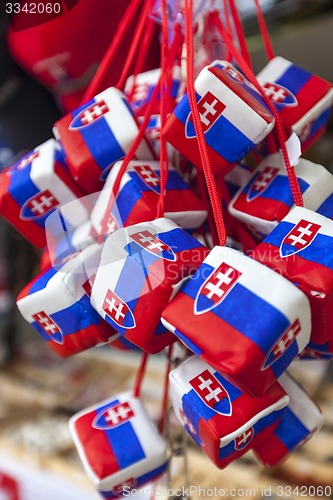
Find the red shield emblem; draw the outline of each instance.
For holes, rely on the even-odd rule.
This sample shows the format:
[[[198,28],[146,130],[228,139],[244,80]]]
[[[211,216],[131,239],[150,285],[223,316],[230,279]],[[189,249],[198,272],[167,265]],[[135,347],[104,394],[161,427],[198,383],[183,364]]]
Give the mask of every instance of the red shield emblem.
[[[116,404],[103,409],[100,413],[99,412],[93,422],[92,426],[98,429],[104,430],[108,430],[113,428],[124,423],[130,419],[135,416],[135,415],[129,403],[127,402]]]
[[[204,371],[188,382],[193,388],[196,393],[205,404],[214,411],[220,414],[230,416],[232,412],[232,408],[230,398],[228,392],[209,370],[204,370]]]
[[[17,164],[15,169],[19,170],[24,168],[32,163],[35,159],[39,157],[39,151],[35,151],[37,152],[34,152],[25,157]]]
[[[247,194],[247,200],[248,202],[252,201],[261,195],[273,181],[279,172],[279,168],[274,167],[266,166],[261,172],[257,174],[251,184]]]
[[[281,257],[286,257],[297,253],[305,249],[312,243],[315,238],[321,227],[320,225],[310,222],[306,220],[302,219],[284,238],[280,246],[280,253]]]
[[[194,314],[197,315],[205,313],[214,308],[223,301],[226,296],[232,289],[238,280],[242,273],[228,264],[223,262],[218,268],[214,270],[201,286],[197,294],[194,305]]]
[[[52,318],[43,311],[41,311],[31,316],[33,320],[39,325],[50,339],[59,344],[63,344],[63,336],[61,331],[57,324],[52,320]]]
[[[33,197],[26,201],[22,207],[20,215],[22,219],[34,219],[42,217],[50,213],[53,209],[59,205],[59,202],[55,196],[47,189],[38,193]]]
[[[159,192],[160,180],[160,179],[154,171],[149,165],[142,165],[138,166],[135,166],[134,169],[135,171],[144,182],[147,186],[157,193]]]
[[[231,66],[225,66],[224,69],[228,76],[234,81],[238,83],[242,83],[244,82],[244,78],[242,74],[233,67]]]
[[[90,125],[110,111],[107,105],[104,100],[100,100],[100,101],[92,103],[91,105],[78,113],[72,121],[68,129],[78,129]]]
[[[135,488],[136,484],[137,484],[135,478],[131,478],[126,481],[118,485],[113,488],[113,493],[116,495],[123,496],[124,494],[124,489],[126,494],[129,490]],[[126,491],[125,489],[126,487]]]
[[[267,97],[275,103],[273,104],[288,106],[297,106],[298,102],[294,94],[288,89],[274,82],[267,82],[262,85],[262,87]]]
[[[253,439],[254,435],[254,430],[252,426],[251,428],[247,430],[235,439],[234,444],[235,449],[237,450],[241,450],[245,448],[250,442]]]
[[[135,242],[147,251],[152,254],[160,258],[171,261],[176,261],[176,256],[173,250],[164,242],[159,239],[153,234],[149,230],[144,230],[137,233],[132,234],[131,237]]]
[[[103,310],[106,314],[117,326],[128,329],[134,328],[136,325],[134,317],[132,312],[127,304],[112,291],[108,290],[105,297],[103,305]]]
[[[221,101],[210,92],[208,92],[198,101],[197,105],[204,134],[213,126],[216,121],[221,115],[226,107]],[[185,125],[185,133],[187,138],[194,138],[196,135],[194,126],[193,122],[192,111],[188,116]]]
[[[299,319],[296,319],[293,324],[289,326],[272,348],[269,353],[262,368],[262,371],[266,369],[278,360],[287,350],[301,332],[302,331]]]

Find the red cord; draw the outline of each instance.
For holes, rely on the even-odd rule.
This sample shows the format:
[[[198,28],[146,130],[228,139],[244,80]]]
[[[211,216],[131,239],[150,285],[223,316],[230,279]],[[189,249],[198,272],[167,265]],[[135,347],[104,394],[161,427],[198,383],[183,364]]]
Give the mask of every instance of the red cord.
[[[140,397],[142,384],[146,369],[148,357],[149,355],[147,352],[143,352],[141,361],[137,374],[134,387],[133,392],[134,397],[138,398]]]
[[[254,0],[257,12],[257,16],[260,29],[264,44],[266,53],[268,60],[272,60],[275,56],[271,42],[271,41],[265,20],[262,10],[259,3],[259,0]]]
[[[235,0],[229,0],[229,3],[237,35],[240,47],[241,53],[249,67],[252,68],[252,64],[251,59],[248,48],[241,20],[239,16],[238,10],[235,3]]]
[[[132,0],[128,6],[120,22],[116,32],[108,49],[105,54],[93,79],[88,87],[82,100],[82,104],[93,98],[99,91],[104,90],[103,85],[103,81],[107,73],[110,69],[110,66],[113,61],[128,30],[144,0]]]
[[[266,95],[251,69],[233,43],[233,41],[225,30],[220,20],[217,11],[212,14],[212,21],[216,26],[229,49],[232,53],[237,63],[242,71],[248,79],[255,87],[262,97],[275,118],[276,127],[285,165],[289,180],[294,202],[296,206],[303,206],[303,199],[298,180],[293,166],[291,166],[288,153],[286,146],[286,135],[283,123],[279,113],[274,105]]]
[[[130,76],[131,72],[137,52],[144,34],[144,32],[147,22],[148,16],[151,11],[153,4],[153,0],[144,0],[144,5],[132,40],[131,45],[124,64],[121,75],[117,84],[116,88],[123,90],[125,86],[127,78]]]
[[[168,359],[165,376],[164,384],[164,388],[162,401],[161,416],[159,426],[160,431],[161,435],[164,435],[166,424],[168,411],[169,391],[169,375],[171,370],[172,364],[171,358],[172,360],[173,345],[169,345],[168,355]]]
[[[185,18],[186,48],[187,56],[186,60],[187,78],[187,89],[190,107],[192,114],[194,126],[197,138],[199,151],[208,191],[212,206],[220,246],[224,246],[226,242],[226,235],[222,212],[221,201],[219,197],[208,154],[206,142],[196,100],[194,80],[194,53],[193,30],[193,0],[185,0]]]

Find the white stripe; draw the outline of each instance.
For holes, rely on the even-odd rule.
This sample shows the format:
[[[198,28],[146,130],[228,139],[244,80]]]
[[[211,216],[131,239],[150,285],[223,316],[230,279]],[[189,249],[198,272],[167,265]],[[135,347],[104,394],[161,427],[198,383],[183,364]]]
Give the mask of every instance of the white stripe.
[[[321,428],[324,422],[324,418],[317,404],[313,401],[296,381],[288,373],[284,373],[278,380],[280,384],[287,393],[290,399],[288,407],[307,429],[310,431]]]
[[[224,176],[224,179],[226,183],[231,182],[229,183],[235,184],[238,186],[242,186],[246,185],[249,181],[253,174],[253,172],[237,164],[232,169],[229,173]]]
[[[267,82],[275,82],[281,78],[284,74],[293,64],[289,61],[282,57],[278,56],[273,59],[258,73],[257,78],[260,84],[264,84]]]
[[[88,246],[89,246],[94,243],[95,243],[95,240],[91,233],[92,226],[90,221],[86,221],[86,222],[82,224],[73,231],[71,239],[72,241],[72,245],[78,250],[82,250]]]
[[[226,107],[223,112],[223,116],[238,129],[251,141],[256,144],[260,142],[272,129],[274,125],[274,120],[270,125],[253,109],[249,106],[228,87],[220,80],[209,71],[208,66],[201,71],[195,83],[195,87],[200,96],[204,96],[208,90],[221,101]]]
[[[333,89],[332,89],[319,101],[305,114],[299,119],[299,121],[294,124],[292,128],[295,133],[299,134],[305,126],[318,118],[321,114],[332,106],[333,102]]]
[[[266,266],[233,249],[224,247],[215,247],[203,262],[217,269],[216,268],[224,261],[242,273],[237,282],[279,311],[285,316],[292,325],[297,318],[300,320],[302,331],[297,337],[298,351],[303,350],[309,341],[311,330],[311,312],[308,300],[303,292],[286,279]],[[247,308],[246,303],[238,307]],[[269,321],[267,327],[269,330]]]
[[[103,401],[82,411],[71,417],[69,424],[71,433],[87,475],[93,482],[98,490],[103,491],[107,491],[133,477],[137,478],[163,465],[166,461],[166,447],[165,443],[159,435],[155,426],[148,415],[140,400],[133,397],[132,393],[126,392]],[[76,431],[75,424],[80,417],[92,411],[98,411],[101,407],[113,402],[115,400],[129,403],[135,415],[130,421],[134,431],[138,438],[142,447],[146,457],[140,461],[102,480],[96,475],[89,462],[86,456],[85,451]],[[95,428],[92,432],[98,432]]]
[[[123,98],[126,99],[125,95],[120,91],[114,88],[110,88],[95,97],[96,102],[103,99],[107,105],[110,111],[103,116],[103,118],[106,122],[114,135],[116,140],[124,151],[127,152],[138,134],[138,128],[134,119],[134,118],[123,101]],[[153,155],[143,139],[140,144],[136,152],[136,157],[145,160],[153,159]]]
[[[294,207],[282,221],[287,222],[297,225],[300,220],[304,219],[310,222],[317,224],[321,226],[319,233],[333,238],[333,221],[324,216],[306,208],[300,207]]]
[[[56,198],[60,203],[62,207],[62,211],[68,221],[74,226],[76,226],[86,221],[89,217],[89,213],[77,197],[63,181],[56,175],[54,170],[55,156],[57,145],[53,139],[51,139],[38,148],[40,152],[39,156],[32,162],[30,177],[32,181],[40,191],[48,189]]]

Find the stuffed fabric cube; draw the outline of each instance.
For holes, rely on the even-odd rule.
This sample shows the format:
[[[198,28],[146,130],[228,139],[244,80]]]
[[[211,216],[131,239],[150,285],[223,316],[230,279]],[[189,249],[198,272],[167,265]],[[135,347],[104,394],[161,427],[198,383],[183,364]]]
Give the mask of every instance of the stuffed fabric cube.
[[[256,249],[253,254],[254,259],[272,268],[297,285],[308,297],[312,312],[312,326],[311,341],[317,344],[324,344],[333,339],[333,316],[332,312],[333,302],[333,221],[305,208],[295,207],[265,239]]]
[[[290,401],[281,420],[272,435],[258,445],[254,445],[254,451],[259,461],[267,467],[273,467],[277,465],[288,458],[288,456],[308,440],[318,430],[323,426],[323,416],[319,408],[316,404],[289,374],[285,374],[279,378],[279,383],[289,396]]]
[[[130,103],[133,110],[137,116],[142,116],[146,113],[147,106],[151,99],[155,88],[159,81],[161,70],[159,69],[155,69],[129,77],[126,83],[124,91]],[[172,74],[172,79],[170,89],[170,96],[167,102],[167,112],[172,112],[173,109],[176,103],[181,82],[181,68],[178,66],[174,66]],[[156,107],[152,111],[153,114],[158,114],[160,111],[160,99],[156,103]]]
[[[99,264],[102,248],[96,244],[87,248],[64,264],[58,271],[52,268],[41,274],[25,287],[17,298],[17,306],[24,317],[49,345],[52,350],[62,357],[66,357],[83,351],[100,344],[110,342],[118,336],[114,329],[104,322],[92,307],[90,303],[91,288]]]
[[[166,445],[144,408],[140,400],[129,393],[122,393],[82,411],[71,418],[69,423],[71,434],[86,472],[100,494],[107,499],[117,498],[124,492],[128,494],[131,488],[139,488],[146,483],[155,480],[165,472],[167,467]]]
[[[265,158],[253,173],[249,181],[241,187],[232,200],[229,206],[230,213],[239,220],[254,227],[264,235],[268,235],[288,213],[293,206],[294,202],[287,173],[280,154],[276,153]],[[295,172],[303,195],[304,207],[316,211],[333,191],[333,175],[322,166],[301,158],[295,168]]]
[[[265,395],[259,398],[254,398],[243,392],[213,368],[194,355],[170,373],[170,391],[174,411],[188,433],[215,464],[218,468],[224,468],[232,462],[263,441],[270,435],[283,415],[289,399],[280,385],[276,381]]]
[[[163,311],[162,322],[190,349],[208,363],[230,376],[246,391],[254,396],[261,396],[286,369],[295,357],[302,351],[309,341],[311,325],[310,307],[306,296],[291,283],[283,277],[236,250],[224,247],[215,247],[210,253],[196,273]]]
[[[208,253],[208,249],[170,220],[162,218],[157,220],[120,229],[109,236],[105,242],[100,265],[96,277],[93,288],[91,302],[93,306],[103,318],[125,338],[149,353],[156,353],[176,340],[175,336],[169,332],[160,322],[161,313],[165,307],[178,290],[182,282],[195,272]]]
[[[229,63],[222,61],[217,64],[205,67],[201,72],[195,82],[197,103],[213,171],[216,173],[225,174],[263,139],[272,129],[274,125],[274,119],[259,93],[248,85],[243,75]],[[194,163],[197,167],[202,168],[198,145],[187,93],[169,117],[164,130],[165,138],[189,160]]]
[[[333,359],[333,338],[324,344],[316,344],[313,342],[309,342],[309,343],[300,355],[300,359],[324,359],[329,360]]]
[[[70,226],[76,226],[89,219],[89,213],[85,205],[79,199],[84,195],[71,176],[60,147],[55,140],[51,139],[33,150],[11,167],[3,172],[0,177],[0,213],[26,238],[35,246],[42,248],[46,246],[45,225],[47,217],[58,208],[76,200],[76,208],[75,213],[66,211],[65,216],[65,222]]]
[[[333,93],[332,84],[319,77],[312,74],[298,67],[282,57],[274,57],[263,69],[257,76],[258,81],[262,86],[267,96],[272,100],[279,112],[283,121],[284,125],[296,133],[300,138],[302,145],[302,152],[306,151],[320,136],[325,131],[333,102]]]
[[[132,111],[123,93],[114,88],[110,88],[96,96],[91,100],[59,120],[55,125],[54,130],[55,135],[61,142],[65,152],[68,164],[73,176],[87,193],[92,193],[100,190],[108,172],[108,168],[115,162],[124,157],[138,133],[138,127]],[[154,158],[151,148],[144,138],[136,152],[136,157],[143,160],[150,160]]]
[[[110,215],[116,222],[118,227],[125,227],[152,219],[156,216],[160,191],[160,185],[159,162],[149,162],[131,161],[122,179],[119,190],[114,201],[113,187],[123,162],[118,162],[113,168],[109,175],[102,191],[91,214],[91,220],[98,235],[108,235],[112,230],[112,223],[110,229]],[[165,194],[165,217],[169,218],[185,229],[195,229],[203,223],[207,216],[204,204],[181,177],[174,167],[170,164]]]

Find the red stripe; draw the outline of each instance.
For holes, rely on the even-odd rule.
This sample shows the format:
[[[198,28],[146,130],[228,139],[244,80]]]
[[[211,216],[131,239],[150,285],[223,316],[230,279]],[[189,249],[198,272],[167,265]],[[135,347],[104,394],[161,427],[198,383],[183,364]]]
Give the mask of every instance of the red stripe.
[[[185,131],[185,125],[172,114],[168,120],[163,132],[167,141],[169,142],[189,160],[196,166],[202,170],[203,169],[197,141],[195,137],[191,139],[186,138]],[[213,173],[223,175],[227,174],[232,169],[236,162],[232,164],[228,162],[207,145],[208,153],[212,168]]]
[[[67,170],[60,162],[56,161],[54,165],[54,171],[57,176],[61,179],[63,183],[67,185],[67,186],[73,193],[77,198],[81,198],[85,196],[85,194],[83,190],[79,187],[77,183],[70,174]]]
[[[312,324],[311,341],[318,344],[323,344],[327,341],[333,330],[332,299],[331,291],[333,279],[333,272],[326,267],[319,264],[304,259],[296,254],[282,258],[280,255],[280,248],[274,245],[263,242],[254,250],[252,255],[253,259],[269,267],[283,276],[292,282],[298,284],[300,289],[305,293],[310,303],[312,315]],[[325,299],[312,295],[313,290],[324,293],[326,297]]]
[[[253,342],[216,315],[210,312],[195,316],[193,311],[194,305],[193,299],[180,291],[163,313],[163,317],[172,325],[183,325],[179,329],[196,345],[204,352],[199,356],[217,370],[229,375],[243,389],[255,397],[260,396],[277,380],[271,368],[261,371],[261,367],[265,359],[263,351]]]
[[[245,215],[256,217],[265,221],[273,222],[276,221],[281,221],[289,212],[291,207],[280,201],[264,197],[264,195],[259,196],[251,201],[247,201],[247,194],[242,192],[238,196],[233,204],[234,209],[240,212]],[[252,222],[251,220],[247,221],[251,224]]]
[[[150,221],[156,218],[157,205],[158,199],[158,195],[156,195],[156,202],[155,207],[153,204],[147,203],[146,198],[147,197],[143,197],[139,199],[134,206],[126,220],[121,222],[127,227],[139,223]]]
[[[307,82],[296,95],[298,106],[285,106],[280,112],[281,117],[285,125],[290,127],[296,123],[325,96],[332,87],[332,85],[320,78],[314,75]]]
[[[325,125],[318,130],[315,134],[311,134],[304,142],[303,140],[301,144],[302,152],[303,154],[309,150],[315,142],[319,140],[320,138],[325,132],[327,128],[327,122]]]
[[[44,248],[46,245],[46,238],[45,229],[32,221],[26,220],[22,220],[20,216],[21,211],[21,207],[11,196],[8,190],[10,183],[10,175],[8,175],[4,172],[1,176],[0,181],[1,188],[0,189],[0,211],[4,218],[6,218],[17,230],[20,233],[33,245],[40,248]]]
[[[258,459],[264,466],[268,467],[272,467],[278,465],[282,460],[286,459],[291,452],[275,434],[270,435],[272,436],[267,436],[267,440],[266,440],[255,446],[254,452]]]
[[[84,449],[86,458],[92,470],[101,480],[110,476],[119,471],[119,467],[106,436],[102,430],[94,429],[92,424],[97,414],[96,411],[92,411],[78,418],[74,425],[79,439]]]
[[[74,179],[86,193],[90,194],[101,190],[103,184],[99,179],[101,175],[102,171],[92,156],[80,132],[75,130],[69,130],[69,126],[73,118],[71,114],[70,113],[56,122],[55,127],[59,136],[61,143],[66,155],[66,159],[71,172]]]

